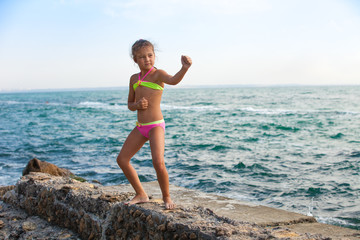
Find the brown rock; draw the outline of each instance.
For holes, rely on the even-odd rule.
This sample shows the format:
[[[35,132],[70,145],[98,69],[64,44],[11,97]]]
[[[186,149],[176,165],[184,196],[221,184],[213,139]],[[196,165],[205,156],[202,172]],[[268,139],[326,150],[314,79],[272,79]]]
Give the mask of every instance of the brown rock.
[[[119,229],[116,231],[116,235],[120,237],[122,235],[123,231],[124,230]]]
[[[189,237],[189,238],[194,240],[197,239],[197,235],[195,233],[191,233]]]
[[[136,210],[133,214],[134,217],[137,217],[141,215],[142,213],[140,210]]]
[[[158,226],[158,230],[161,230],[159,231],[165,232],[166,230],[166,225],[164,224],[162,224]]]
[[[159,216],[156,214],[155,213],[152,217],[153,221],[157,224],[160,224],[161,220]]]
[[[109,202],[118,202],[122,200],[119,196],[117,196],[106,194],[102,194],[99,198],[102,200]]]
[[[276,231],[274,234],[275,237],[280,238],[292,238],[299,237],[300,235],[294,232],[287,230],[278,230],[280,231]]]
[[[145,213],[142,213],[140,216],[141,220],[144,221],[145,221],[147,217]]]
[[[67,233],[61,235],[57,238],[61,240],[64,239],[70,239],[68,238],[72,237],[72,235]]]
[[[4,194],[9,191],[15,188],[15,186],[13,185],[9,186],[0,186],[0,200]],[[1,207],[0,209],[1,211]]]
[[[30,221],[25,221],[22,225],[22,229],[26,231],[34,231],[37,227],[35,223]]]
[[[187,240],[188,238],[187,234],[185,232],[181,234],[179,239],[182,240]]]
[[[1,219],[0,221],[0,229],[4,227],[5,225],[3,221]]]
[[[229,236],[232,234],[228,231],[229,230],[223,227],[218,227],[214,230],[216,230],[216,236]]]
[[[68,176],[73,175],[69,170],[62,168],[60,168],[55,165],[54,164],[39,160],[40,159],[34,158],[33,159],[29,161],[27,165],[23,171],[23,177],[31,172],[38,172],[47,173],[56,176]]]
[[[154,226],[154,222],[150,219],[151,220],[147,221],[147,226],[148,224],[149,228],[153,228]]]
[[[85,220],[83,217],[80,221],[79,226],[79,232],[84,232],[85,228]]]
[[[174,223],[170,222],[167,224],[167,227],[168,231],[176,231],[176,227]]]
[[[95,235],[92,231],[90,235],[88,238],[88,240],[92,240],[95,239]]]

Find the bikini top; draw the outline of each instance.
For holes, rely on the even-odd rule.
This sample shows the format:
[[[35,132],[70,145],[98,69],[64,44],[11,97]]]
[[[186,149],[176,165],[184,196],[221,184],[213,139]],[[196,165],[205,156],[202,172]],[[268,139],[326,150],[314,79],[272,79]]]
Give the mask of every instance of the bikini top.
[[[156,90],[164,90],[162,89],[164,88],[159,85],[155,83],[146,81],[143,81],[144,78],[151,72],[154,67],[153,67],[143,76],[145,77],[141,78],[141,71],[139,74],[139,80],[133,85],[134,91],[135,91],[137,87],[141,85],[142,86],[150,88]]]

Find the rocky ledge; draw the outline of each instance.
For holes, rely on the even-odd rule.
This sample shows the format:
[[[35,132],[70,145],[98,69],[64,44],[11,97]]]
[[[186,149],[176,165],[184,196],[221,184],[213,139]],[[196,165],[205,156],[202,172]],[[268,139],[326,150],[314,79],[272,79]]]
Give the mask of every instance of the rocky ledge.
[[[36,172],[31,172],[27,175],[22,177],[15,186],[0,187],[0,239],[359,239],[360,231],[352,230],[324,224],[317,223],[314,218],[281,210],[248,204],[238,201],[183,188],[171,186],[173,198],[179,206],[174,210],[165,210],[158,189],[157,182],[145,183],[143,187],[153,194],[150,202],[136,205],[127,205],[123,203],[134,195],[129,185],[103,186],[97,183],[83,182],[68,176],[54,176],[46,173]]]

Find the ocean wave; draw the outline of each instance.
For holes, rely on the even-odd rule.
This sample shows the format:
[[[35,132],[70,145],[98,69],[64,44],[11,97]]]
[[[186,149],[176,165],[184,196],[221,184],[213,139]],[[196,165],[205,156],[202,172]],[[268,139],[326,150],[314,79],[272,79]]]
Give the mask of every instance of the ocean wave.
[[[359,115],[360,113],[360,112],[351,111],[347,111],[327,110],[302,110],[298,109],[293,110],[285,109],[264,109],[260,108],[258,109],[251,107],[246,107],[242,108],[236,109],[240,111],[256,113],[264,115],[287,115],[298,114],[302,115],[313,114],[327,114],[346,115]]]
[[[14,101],[8,100],[10,101],[0,101],[0,104],[13,105],[25,105],[36,104],[40,104],[36,102],[18,101]],[[42,104],[44,104],[43,102]]]
[[[348,219],[342,218],[333,217],[329,217],[315,216],[317,220],[321,223],[329,224],[331,225],[335,225],[339,226],[346,227],[359,230],[360,229],[358,225],[359,219],[357,218],[352,218]]]
[[[331,135],[330,138],[335,139],[340,139],[344,136],[346,136],[342,133],[336,133],[338,134]]]
[[[18,104],[21,102],[13,101],[0,101],[0,104],[6,104],[10,105],[14,104]]]
[[[237,108],[233,108],[233,106],[224,106],[220,107],[209,104],[205,104],[201,102],[192,104],[191,106],[181,106],[177,105],[161,104],[161,108],[164,110],[178,110],[201,111],[229,111],[236,112],[238,111],[243,112],[254,113],[262,115],[294,115],[323,114],[346,115],[360,115],[360,112],[352,111],[325,110],[297,109],[289,110],[291,109],[279,109],[263,108],[245,107]]]
[[[110,103],[96,102],[87,101],[83,102],[80,102],[78,105],[78,106],[83,107],[97,109],[114,110],[126,110],[128,109],[127,106],[123,105],[121,105]]]
[[[349,156],[349,157],[356,158],[360,158],[360,151],[354,151],[350,153]]]
[[[0,104],[9,105],[35,105],[42,106],[40,105],[57,106],[70,106],[69,104],[57,102],[42,101],[38,102],[20,101],[0,101]]]
[[[181,110],[198,111],[207,111],[205,110],[216,111],[223,110],[223,109],[216,107],[207,105],[201,106],[179,106],[175,105],[161,104],[161,109],[166,110]]]
[[[294,110],[278,109],[256,109],[252,107],[245,107],[243,108],[239,108],[238,110],[246,112],[252,112],[261,114],[265,115],[269,115],[288,114],[295,114],[299,112]]]

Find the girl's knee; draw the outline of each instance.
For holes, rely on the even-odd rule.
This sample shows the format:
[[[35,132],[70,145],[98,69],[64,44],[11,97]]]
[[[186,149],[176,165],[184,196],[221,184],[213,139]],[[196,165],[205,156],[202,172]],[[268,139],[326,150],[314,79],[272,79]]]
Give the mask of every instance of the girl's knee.
[[[153,160],[153,165],[156,171],[156,172],[160,173],[166,171],[167,171],[166,168],[164,161],[158,161],[160,162],[154,161]]]
[[[119,155],[118,155],[117,159],[117,163],[120,168],[122,169],[128,165],[129,163],[129,161],[128,161]]]

